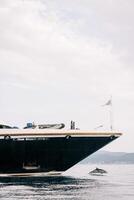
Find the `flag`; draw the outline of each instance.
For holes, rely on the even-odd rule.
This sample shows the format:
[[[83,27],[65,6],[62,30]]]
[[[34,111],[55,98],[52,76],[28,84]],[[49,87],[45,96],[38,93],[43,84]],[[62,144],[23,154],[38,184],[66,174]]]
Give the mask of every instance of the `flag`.
[[[112,106],[112,99],[111,99],[107,101],[103,106]]]

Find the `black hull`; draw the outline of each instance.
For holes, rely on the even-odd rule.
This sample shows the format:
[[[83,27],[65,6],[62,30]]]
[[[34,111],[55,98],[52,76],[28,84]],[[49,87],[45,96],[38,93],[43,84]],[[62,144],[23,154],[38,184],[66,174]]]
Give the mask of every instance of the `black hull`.
[[[64,171],[68,169],[77,163],[96,151],[115,139],[118,137],[114,136],[100,136],[94,137],[86,136],[84,137],[80,136],[75,137],[32,137],[22,138],[10,138],[0,139],[0,173],[24,173],[41,172],[60,171]]]

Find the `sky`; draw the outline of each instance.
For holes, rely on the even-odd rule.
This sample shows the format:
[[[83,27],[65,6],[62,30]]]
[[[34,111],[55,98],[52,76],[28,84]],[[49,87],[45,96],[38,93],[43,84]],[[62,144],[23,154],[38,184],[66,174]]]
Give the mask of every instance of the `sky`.
[[[112,97],[113,125],[115,130],[123,133],[123,136],[105,147],[104,150],[115,151],[134,152],[134,59],[133,55],[134,49],[134,23],[133,25],[134,14],[133,10],[134,4],[133,0],[63,0],[0,0],[0,89],[1,93],[0,98],[0,123],[4,123],[13,126],[24,127],[27,122],[44,123],[65,123],[67,129],[69,129],[71,120],[76,121],[76,126],[81,129],[94,131],[98,126],[103,125],[98,131],[109,131],[110,124],[109,113],[109,106],[102,106]]]

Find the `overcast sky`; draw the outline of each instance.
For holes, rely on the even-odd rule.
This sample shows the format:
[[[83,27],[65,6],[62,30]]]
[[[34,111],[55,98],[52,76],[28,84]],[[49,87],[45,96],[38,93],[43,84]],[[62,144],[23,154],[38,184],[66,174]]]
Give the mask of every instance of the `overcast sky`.
[[[0,0],[0,89],[1,93],[0,98],[0,122],[12,125],[16,125],[23,127],[27,122],[44,123],[57,123],[64,122],[69,129],[70,120],[76,121],[77,128],[93,130],[100,125],[104,126],[99,130],[109,130],[109,106],[100,106],[107,102],[112,94],[113,100],[114,128],[125,134],[120,138],[109,145],[104,149],[112,151],[121,151],[134,152],[134,55],[134,11],[134,0],[48,0]]]

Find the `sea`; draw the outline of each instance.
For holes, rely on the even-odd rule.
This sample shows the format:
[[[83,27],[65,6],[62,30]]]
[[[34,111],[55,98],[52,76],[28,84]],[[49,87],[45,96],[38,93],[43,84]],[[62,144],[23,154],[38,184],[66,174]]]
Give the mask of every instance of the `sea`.
[[[90,164],[77,164],[77,165],[63,173],[62,175],[41,176],[33,177],[0,177],[0,200],[17,200],[21,199],[28,200],[50,200],[48,199],[55,200],[134,200],[134,165],[127,164],[111,165],[98,164],[94,165]],[[95,175],[89,173],[97,167],[105,170],[108,172],[102,176],[101,174]]]

